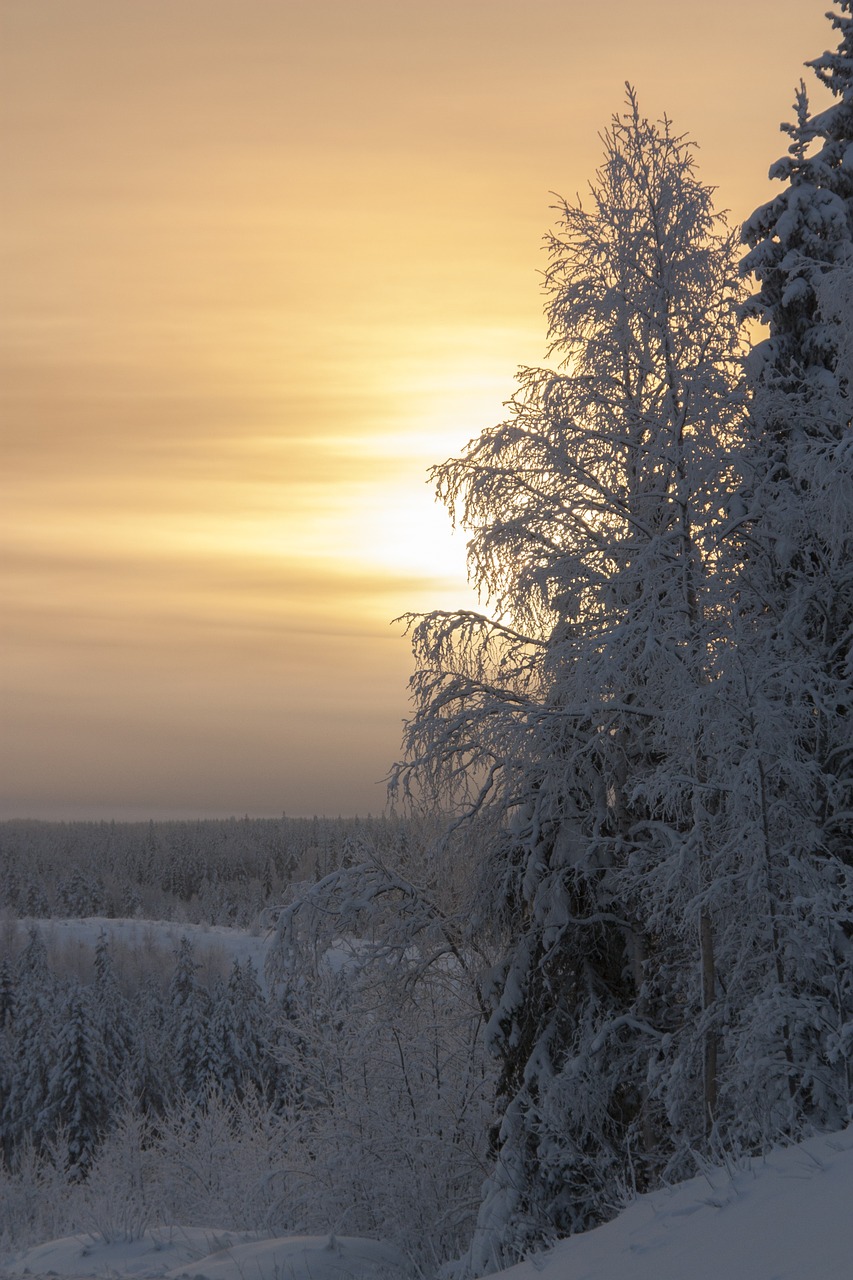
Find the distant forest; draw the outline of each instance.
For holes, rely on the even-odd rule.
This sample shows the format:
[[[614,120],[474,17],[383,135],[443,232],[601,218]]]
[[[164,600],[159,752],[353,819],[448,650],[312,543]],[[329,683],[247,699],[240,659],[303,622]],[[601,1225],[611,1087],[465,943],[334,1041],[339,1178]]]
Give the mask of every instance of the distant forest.
[[[6,918],[0,920],[0,1247],[13,1248],[91,1228],[108,1240],[137,1240],[148,1226],[172,1222],[311,1234],[331,1229],[397,1240],[423,1273],[464,1248],[472,1233],[485,1169],[492,1078],[473,970],[442,935],[466,860],[430,847],[430,824],[410,819],[280,819],[135,824],[10,822],[0,826],[0,883]],[[78,917],[84,942],[64,946],[59,921]],[[139,930],[112,932],[98,917],[136,918]],[[418,923],[419,944],[412,948],[407,930]],[[203,952],[198,939],[210,940],[215,963]]]
[[[105,916],[111,918],[136,917],[215,925],[251,926],[266,908],[281,903],[294,883],[313,882],[351,861],[364,841],[383,850],[396,847],[411,824],[402,818],[299,818],[261,819],[245,817],[220,820],[137,822],[75,822],[7,821],[0,824],[0,909],[17,918]]]

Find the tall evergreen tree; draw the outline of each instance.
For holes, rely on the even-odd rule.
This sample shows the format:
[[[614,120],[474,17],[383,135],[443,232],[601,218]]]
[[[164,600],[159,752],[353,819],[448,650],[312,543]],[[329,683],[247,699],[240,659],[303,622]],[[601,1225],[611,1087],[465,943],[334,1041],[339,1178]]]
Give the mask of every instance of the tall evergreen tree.
[[[209,1085],[212,1072],[212,1061],[209,1031],[210,999],[197,977],[198,966],[191,943],[185,935],[180,941],[176,957],[176,964],[167,995],[168,1009],[165,1022],[165,1055],[170,1065],[174,1093],[194,1103],[202,1100]]]
[[[69,1170],[77,1179],[85,1177],[107,1125],[109,1114],[108,1082],[102,1070],[103,1048],[98,1041],[85,995],[77,983],[70,987],[62,1006],[53,1064],[50,1075],[43,1109],[38,1119],[38,1130],[51,1140],[61,1131],[67,1148]]]
[[[272,1038],[272,1022],[269,1009],[263,995],[253,963],[249,957],[242,967],[235,960],[228,982],[228,990],[236,1015],[236,1034],[240,1052],[243,1089],[253,1088],[269,1101],[275,1096],[279,1069],[273,1055]]]
[[[840,1124],[852,1101],[849,1061],[853,1032],[853,749],[853,451],[849,340],[853,260],[853,23],[850,0],[842,0],[830,19],[840,35],[839,47],[809,64],[838,101],[815,116],[810,112],[804,84],[797,91],[789,151],[770,171],[783,189],[747,220],[742,235],[749,248],[743,266],[758,282],[747,312],[768,327],[749,358],[752,436],[744,515],[746,527],[737,634],[745,775],[752,776],[754,847],[763,847],[765,893],[773,921],[763,951],[768,958],[767,981],[776,992],[775,1015],[756,1019],[754,1007],[746,1014],[759,1036],[752,1055],[775,1064],[776,1088],[766,1073],[762,1085],[764,1107],[773,1099],[778,1126],[792,1133],[805,1123]],[[765,990],[762,1008],[772,1009]]]
[[[11,1055],[0,1123],[4,1147],[10,1153],[22,1140],[31,1139],[37,1147],[44,1135],[41,1122],[47,1097],[55,1037],[57,996],[55,980],[48,966],[45,945],[38,929],[31,927],[27,944],[17,961],[14,1028],[9,1043]]]
[[[17,1002],[14,980],[9,962],[5,957],[0,965],[0,1151],[8,1157],[11,1153],[11,1118],[7,1112],[8,1100],[11,1092],[15,1061],[15,1014]]]
[[[223,1098],[227,1100],[242,1093],[242,1056],[237,1031],[237,1016],[230,989],[218,978],[211,991],[210,1012],[208,1027],[208,1051],[211,1073],[211,1083],[215,1083]]]
[[[102,929],[96,943],[94,964],[95,974],[91,998],[93,1028],[100,1050],[100,1066],[110,1109],[116,1104],[129,1072],[135,1034],[127,1002],[119,988],[112,963],[107,935]]]
[[[172,1045],[165,1031],[168,1010],[164,1009],[161,994],[154,987],[144,987],[136,993],[133,1008],[133,1024],[134,1034],[130,1052],[127,1090],[141,1113],[149,1118],[160,1117],[165,1113],[170,1095],[173,1071],[172,1058]]]
[[[11,967],[8,958],[4,958],[0,965],[0,1029],[9,1028],[14,1021],[16,1003],[15,984]]]

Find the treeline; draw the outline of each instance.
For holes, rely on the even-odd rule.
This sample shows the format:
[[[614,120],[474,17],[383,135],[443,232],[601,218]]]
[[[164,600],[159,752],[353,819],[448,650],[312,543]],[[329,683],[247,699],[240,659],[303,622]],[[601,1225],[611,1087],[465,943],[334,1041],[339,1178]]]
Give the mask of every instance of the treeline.
[[[354,847],[366,840],[384,851],[402,847],[412,838],[410,822],[384,817],[357,819],[255,819],[246,817],[224,820],[164,821],[143,823],[6,821],[0,824],[0,909],[17,918],[105,916],[111,918],[136,917],[246,927],[254,923],[265,908],[281,903],[294,883],[316,880],[352,859]]]

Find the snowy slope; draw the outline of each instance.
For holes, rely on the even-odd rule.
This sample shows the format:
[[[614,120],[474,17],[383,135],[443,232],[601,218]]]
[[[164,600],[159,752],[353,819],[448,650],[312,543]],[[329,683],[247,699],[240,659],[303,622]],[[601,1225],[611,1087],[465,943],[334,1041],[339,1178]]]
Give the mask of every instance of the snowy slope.
[[[779,1150],[730,1172],[718,1168],[670,1189],[637,1198],[617,1219],[594,1231],[563,1241],[548,1254],[505,1271],[500,1280],[850,1280],[853,1275],[853,1125],[841,1133],[810,1140],[800,1146]]]
[[[504,1272],[498,1280],[850,1280],[853,1275],[853,1125],[842,1133],[817,1138],[730,1170],[715,1169],[678,1186],[638,1198],[616,1220],[598,1229],[562,1242],[551,1251]],[[40,1246],[5,1262],[0,1274],[5,1277],[137,1277],[206,1277],[211,1280],[398,1280],[404,1275],[402,1259],[389,1245],[340,1237],[297,1237],[272,1239],[226,1231],[172,1228],[148,1233],[142,1242],[109,1245],[85,1235]]]

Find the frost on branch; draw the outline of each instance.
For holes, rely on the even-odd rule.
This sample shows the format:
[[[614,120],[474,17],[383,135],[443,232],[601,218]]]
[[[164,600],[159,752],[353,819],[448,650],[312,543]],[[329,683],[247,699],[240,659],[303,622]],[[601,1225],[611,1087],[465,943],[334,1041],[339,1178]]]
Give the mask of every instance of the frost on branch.
[[[411,621],[418,670],[411,684],[416,713],[406,729],[407,757],[392,780],[452,802],[473,846],[484,849],[471,921],[502,939],[503,954],[487,976],[489,1035],[501,1067],[492,1174],[471,1261],[480,1271],[519,1256],[533,1243],[591,1224],[611,1212],[619,1185],[649,1185],[712,1125],[718,1094],[720,1012],[713,947],[721,922],[709,896],[714,854],[712,822],[718,784],[710,754],[715,721],[714,698],[725,631],[723,601],[731,568],[723,548],[728,494],[737,486],[743,415],[737,311],[740,295],[732,237],[695,173],[690,146],[668,124],[646,122],[629,90],[628,108],[605,135],[605,157],[585,205],[560,202],[545,275],[552,368],[522,369],[508,417],[433,472],[439,494],[469,534],[470,575],[493,615],[436,613]]]

